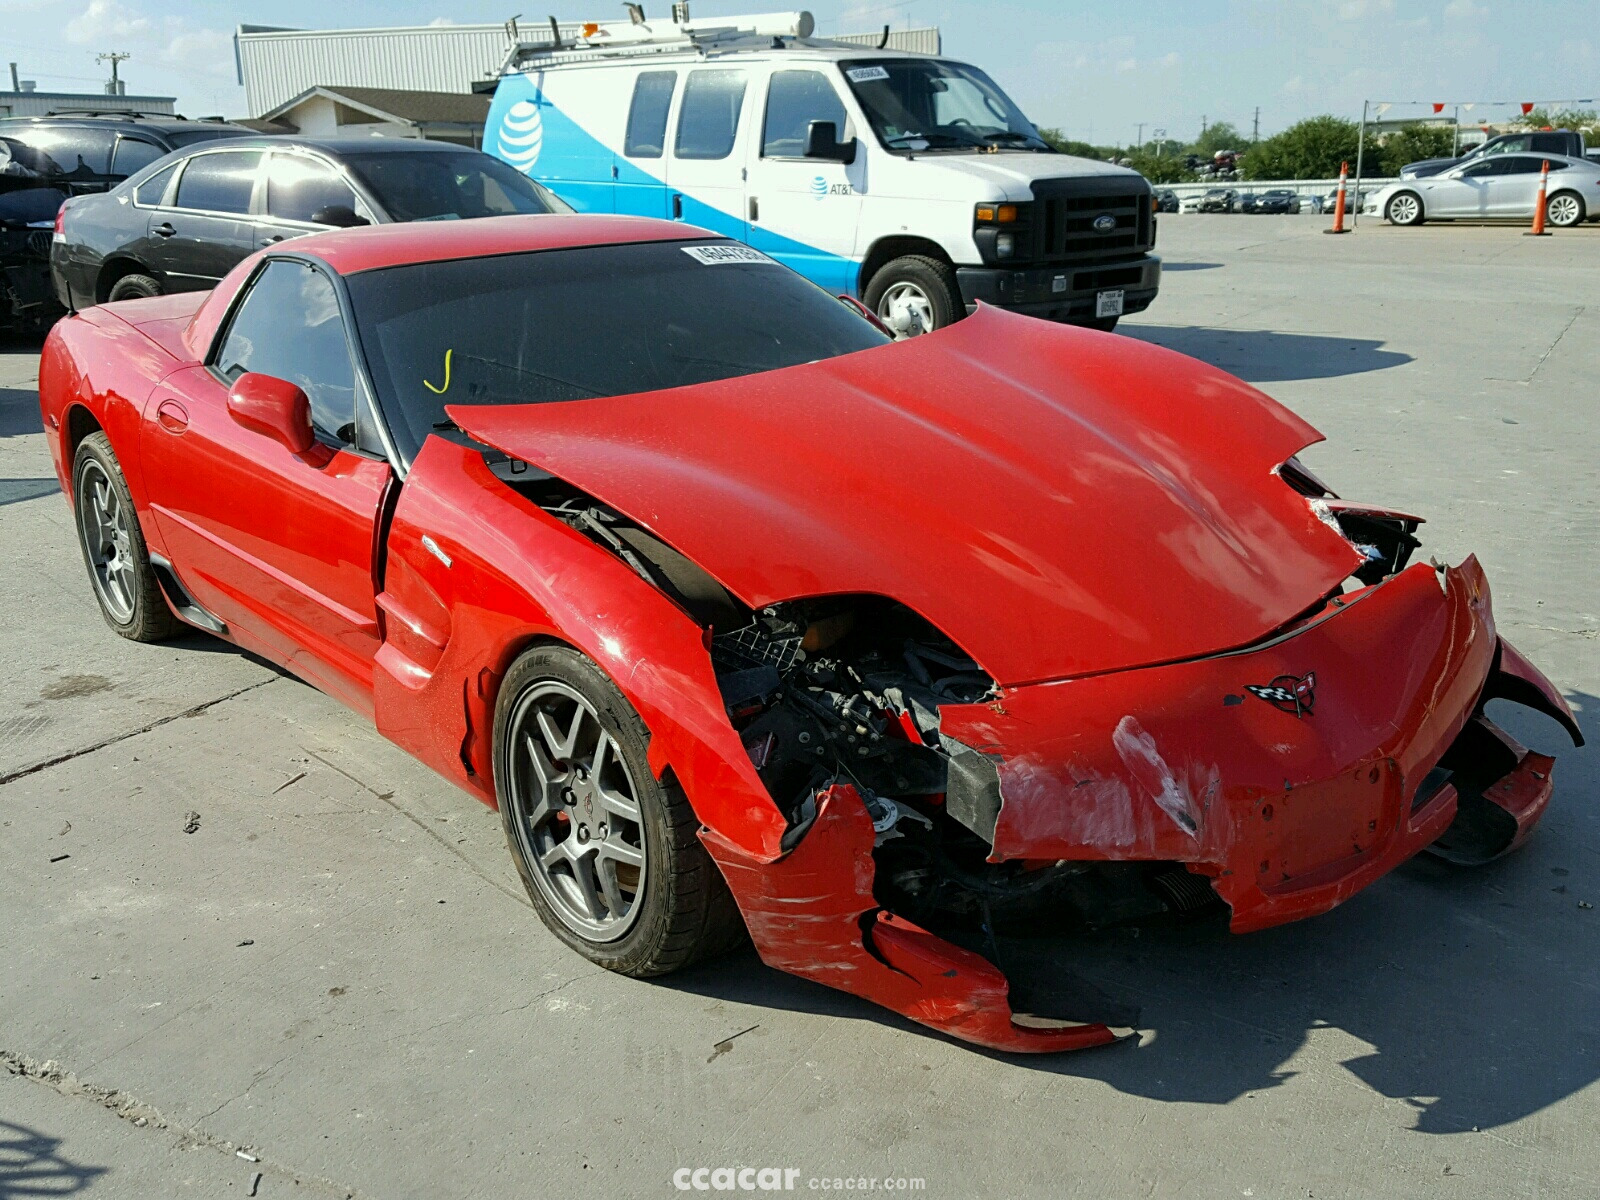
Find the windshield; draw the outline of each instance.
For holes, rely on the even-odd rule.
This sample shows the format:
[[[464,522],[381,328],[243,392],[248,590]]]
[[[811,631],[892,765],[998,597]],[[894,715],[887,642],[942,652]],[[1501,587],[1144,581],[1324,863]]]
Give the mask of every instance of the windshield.
[[[644,243],[545,251],[392,267],[349,276],[348,289],[376,390],[398,447],[409,462],[430,433],[452,431],[445,405],[508,405],[569,401],[666,389],[790,367],[882,345],[891,340],[854,309],[776,262],[738,243],[701,239],[689,242]]]
[[[961,63],[920,58],[914,59],[848,60],[841,66],[844,76],[880,140],[890,150],[901,152],[998,148],[1053,152],[1009,97],[980,70]]]
[[[543,187],[500,161],[480,152],[463,149],[459,152],[350,152],[342,155],[350,170],[374,195],[393,220],[403,222],[446,219],[465,219],[505,215],[571,212],[571,208]]]

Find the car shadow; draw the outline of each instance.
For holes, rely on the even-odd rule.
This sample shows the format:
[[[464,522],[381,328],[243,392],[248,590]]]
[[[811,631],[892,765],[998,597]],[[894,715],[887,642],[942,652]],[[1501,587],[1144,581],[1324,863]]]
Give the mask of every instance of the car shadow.
[[[1252,383],[1261,383],[1346,376],[1396,367],[1414,361],[1411,355],[1383,348],[1385,343],[1371,339],[1208,327],[1123,324],[1118,332],[1197,358]]]
[[[88,1189],[96,1179],[108,1173],[109,1168],[77,1164],[59,1155],[62,1139],[49,1136],[17,1123],[0,1119],[0,1200],[21,1200],[25,1197],[68,1196]]]
[[[1067,986],[1134,1002],[1142,1011],[1142,1042],[1060,1055],[1015,1056],[974,1049],[975,1053],[1045,1073],[1096,1080],[1129,1095],[1157,1101],[1220,1105],[1284,1085],[1298,1072],[1291,1060],[1314,1042],[1319,1064],[1331,1056],[1362,1085],[1415,1108],[1414,1130],[1441,1134],[1510,1124],[1589,1087],[1600,1078],[1600,1056],[1586,1051],[1600,979],[1600,883],[1584,869],[1586,848],[1600,839],[1600,782],[1592,756],[1572,749],[1551,722],[1497,701],[1493,716],[1521,740],[1559,756],[1556,799],[1541,831],[1520,851],[1487,867],[1462,869],[1423,855],[1322,917],[1245,936],[1230,935],[1220,919],[1117,927],[1093,935],[1032,937],[1024,943],[1030,969],[1049,961]],[[937,1035],[864,1001],[769,969],[750,954],[658,981],[705,997],[864,1021]],[[1587,739],[1600,735],[1600,698],[1570,695]]]
[[[1222,268],[1223,264],[1215,262],[1174,262],[1163,260],[1162,269],[1163,274],[1170,272],[1198,271]]]
[[[37,391],[32,388],[0,386],[0,438],[44,432]]]
[[[59,483],[54,477],[44,478],[0,478],[0,507],[22,502],[53,494],[60,491]]]

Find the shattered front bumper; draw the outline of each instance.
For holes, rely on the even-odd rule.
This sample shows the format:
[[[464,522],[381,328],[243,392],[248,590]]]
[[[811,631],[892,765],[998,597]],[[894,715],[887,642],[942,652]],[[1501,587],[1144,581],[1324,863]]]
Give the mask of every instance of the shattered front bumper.
[[[1550,796],[1552,759],[1525,750],[1487,720],[1481,706],[1496,697],[1524,703],[1558,719],[1581,745],[1577,724],[1557,691],[1495,632],[1487,583],[1475,558],[1454,569],[1413,567],[1379,584],[1334,600],[1324,613],[1262,645],[1181,663],[1009,689],[996,702],[942,708],[942,732],[982,754],[996,769],[999,799],[990,838],[993,861],[1170,861],[1206,878],[1230,910],[1233,931],[1254,930],[1326,912],[1428,846],[1461,863],[1485,861],[1517,846],[1540,818]],[[977,1044],[1005,1050],[1061,1050],[1115,1041],[1113,1028],[1012,1013],[1006,979],[994,965],[887,912],[873,900],[873,825],[853,788],[836,786],[824,797],[815,823],[790,855],[760,864],[714,835],[705,835],[766,963],[865,997],[927,1025]]]

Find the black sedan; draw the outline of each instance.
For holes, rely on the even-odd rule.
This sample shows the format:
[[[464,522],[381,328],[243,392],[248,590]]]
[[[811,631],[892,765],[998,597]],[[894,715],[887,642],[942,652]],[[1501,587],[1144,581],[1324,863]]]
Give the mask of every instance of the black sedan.
[[[1175,191],[1169,188],[1156,189],[1154,194],[1155,200],[1155,208],[1158,213],[1176,213],[1180,211],[1180,201]]]
[[[1258,213],[1288,213],[1297,214],[1301,211],[1302,203],[1298,193],[1289,189],[1272,189],[1254,195],[1250,208],[1240,210]]]
[[[70,309],[81,310],[106,301],[212,288],[236,263],[262,247],[329,227],[571,211],[559,198],[504,163],[478,151],[446,143],[397,138],[335,139],[265,137],[192,147],[161,158],[105,194],[71,199],[64,208],[50,258],[57,297]]]

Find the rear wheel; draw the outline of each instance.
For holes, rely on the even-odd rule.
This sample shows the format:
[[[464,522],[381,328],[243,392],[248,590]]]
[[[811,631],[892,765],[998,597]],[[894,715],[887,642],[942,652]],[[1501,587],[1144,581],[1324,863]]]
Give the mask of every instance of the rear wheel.
[[[111,287],[108,296],[109,302],[164,295],[164,289],[158,280],[145,274],[134,273],[123,276]]]
[[[99,607],[108,625],[123,637],[142,642],[160,641],[180,630],[181,624],[168,608],[151,564],[137,516],[119,465],[104,432],[95,432],[84,438],[75,454],[73,472],[74,511],[81,547]]]
[[[1421,200],[1416,193],[1405,191],[1396,194],[1390,198],[1385,207],[1385,216],[1393,225],[1410,226],[1420,225],[1424,220],[1424,212]]]
[[[536,912],[558,938],[599,966],[635,977],[661,975],[725,951],[744,941],[743,923],[718,871],[697,838],[699,823],[678,786],[653,776],[648,763],[646,726],[615,686],[588,658],[566,647],[546,646],[527,651],[513,666],[502,686],[495,722],[495,787],[508,843]]]
[[[946,327],[966,314],[954,269],[947,263],[923,255],[908,255],[893,260],[878,270],[865,289],[864,302],[898,338],[912,337]]]
[[[1563,191],[1556,193],[1547,200],[1546,217],[1549,224],[1559,228],[1569,228],[1583,222],[1586,218],[1585,204],[1581,196],[1574,192]]]

